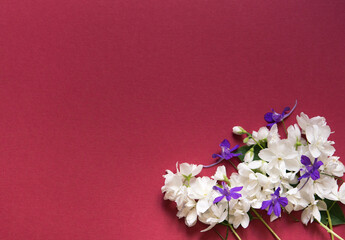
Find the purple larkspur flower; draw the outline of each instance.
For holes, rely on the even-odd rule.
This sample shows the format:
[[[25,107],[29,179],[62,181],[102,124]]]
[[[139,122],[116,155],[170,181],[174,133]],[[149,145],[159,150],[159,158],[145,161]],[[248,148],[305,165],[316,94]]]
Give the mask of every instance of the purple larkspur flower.
[[[275,191],[274,194],[271,194],[272,197],[271,200],[263,201],[262,204],[261,209],[263,210],[269,207],[267,214],[270,215],[272,214],[272,210],[276,216],[279,217],[281,213],[281,206],[284,207],[288,204],[288,199],[285,197],[280,197],[280,192],[279,194],[280,188],[279,186]]]
[[[225,139],[221,142],[220,146],[222,151],[221,150],[221,154],[213,154],[212,157],[215,158],[219,158],[217,161],[217,162],[207,166],[204,166],[205,168],[214,166],[215,165],[219,163],[225,159],[225,160],[229,160],[234,157],[241,155],[241,153],[233,153],[237,148],[238,150],[239,145],[234,146],[236,147],[231,148],[230,142],[226,139]]]
[[[269,128],[271,128],[273,125],[282,121],[286,118],[293,112],[297,105],[297,99],[296,102],[293,108],[290,111],[290,107],[285,107],[281,114],[278,113],[274,111],[273,107],[272,110],[272,112],[267,112],[264,116],[265,121],[268,123],[267,126]]]
[[[305,172],[303,175],[298,178],[299,181],[304,178],[307,178],[307,180],[299,190],[301,190],[306,184],[311,177],[312,180],[316,180],[320,178],[319,168],[323,165],[323,163],[322,161],[318,161],[318,160],[316,157],[314,163],[312,164],[310,159],[307,156],[303,155],[301,157],[301,162],[305,167],[305,169],[300,169],[300,170]]]
[[[222,184],[223,188],[222,188],[215,186],[214,185],[213,189],[219,191],[222,195],[214,199],[213,204],[214,202],[214,204],[219,202],[225,197],[228,202],[229,200],[230,202],[231,198],[236,199],[240,198],[242,196],[239,192],[238,194],[237,192],[242,190],[243,186],[239,187],[235,187],[230,189],[225,182],[222,182]]]

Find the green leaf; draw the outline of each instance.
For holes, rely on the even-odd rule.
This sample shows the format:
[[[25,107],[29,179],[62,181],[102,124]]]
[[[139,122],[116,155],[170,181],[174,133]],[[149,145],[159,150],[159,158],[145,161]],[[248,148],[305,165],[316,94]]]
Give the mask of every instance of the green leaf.
[[[245,145],[241,147],[237,149],[238,150],[234,153],[240,153],[242,154],[237,157],[243,162],[244,161],[244,157],[246,152],[250,150],[249,149],[253,146],[249,146]]]
[[[253,146],[254,148],[254,160],[260,160],[260,159],[258,155],[261,149],[260,146],[256,145],[252,146],[249,146],[245,145],[237,149],[236,153],[241,153],[241,155],[237,157],[243,162],[244,160],[245,155]],[[265,147],[264,145],[263,147]]]
[[[338,202],[325,199],[326,200],[324,200],[327,205],[327,209],[329,210],[330,218],[331,216],[332,225],[334,226],[338,225],[345,224],[345,218],[341,208]],[[327,212],[325,211],[321,211],[321,222],[326,225],[328,225],[328,221]]]

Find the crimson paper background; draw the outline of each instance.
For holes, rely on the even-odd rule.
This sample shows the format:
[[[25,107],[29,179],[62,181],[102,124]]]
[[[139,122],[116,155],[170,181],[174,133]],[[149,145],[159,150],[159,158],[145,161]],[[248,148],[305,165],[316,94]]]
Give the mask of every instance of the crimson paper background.
[[[0,170],[0,238],[8,240],[125,239],[217,239],[215,232],[199,233],[206,226],[199,224],[192,228],[186,227],[183,220],[177,220],[175,205],[164,200],[160,190],[165,169],[174,169],[176,162],[208,164],[212,162],[211,154],[219,150],[218,144],[226,137],[233,143],[240,143],[240,139],[232,137],[231,130],[234,125],[241,125],[252,132],[265,124],[263,115],[273,107],[278,111],[300,100],[295,113],[287,120],[287,124],[295,123],[295,115],[303,111],[310,116],[324,115],[334,132],[330,138],[335,141],[336,153],[344,163],[345,156],[344,99],[345,55],[345,1],[300,0],[282,1],[211,0],[165,1],[46,0],[36,1],[6,0],[0,2]],[[283,218],[270,224],[283,239],[330,239],[329,235],[315,223],[305,227],[283,214]],[[274,239],[260,221],[254,220],[246,230],[239,228],[238,233],[245,239]],[[345,227],[337,226],[334,230],[345,237]],[[203,173],[211,176],[214,168]]]

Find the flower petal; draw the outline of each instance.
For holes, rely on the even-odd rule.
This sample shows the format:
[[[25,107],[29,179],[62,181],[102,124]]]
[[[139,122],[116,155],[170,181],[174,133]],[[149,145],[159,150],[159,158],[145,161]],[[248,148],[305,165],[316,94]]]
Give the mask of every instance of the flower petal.
[[[266,200],[268,201],[263,201],[262,204],[261,209],[264,210],[272,203],[272,200]]]
[[[275,159],[277,159],[276,153],[275,155],[271,150],[266,148],[267,149],[264,149],[259,152],[259,156],[261,159],[266,161],[269,162]]]
[[[221,142],[220,147],[223,148],[230,148],[230,142],[226,139],[225,139]]]
[[[243,189],[243,186],[239,186],[241,187],[237,187],[231,188],[230,193],[232,193],[240,191]]]
[[[281,214],[281,208],[279,203],[277,201],[274,205],[274,213],[278,218]]]
[[[321,154],[321,153],[317,146],[313,144],[310,144],[309,146],[309,150],[312,155],[314,158],[318,158]]]
[[[320,174],[318,170],[313,170],[315,171],[312,171],[310,175],[313,180],[316,180],[320,178]]]
[[[210,206],[210,205],[207,199],[205,198],[201,199],[199,199],[196,205],[197,214],[198,213],[203,213],[207,211],[207,210]],[[215,201],[217,199],[216,197]]]
[[[220,196],[214,199],[213,204],[220,202],[224,197],[224,195],[223,195],[221,196]]]
[[[213,190],[219,191],[221,194],[224,194],[224,190],[222,188],[215,186],[213,186]]]
[[[281,198],[277,198],[279,199],[277,200],[281,206],[285,207],[288,203],[288,199],[285,197],[279,197]]]
[[[186,225],[189,227],[191,227],[195,225],[197,220],[197,214],[195,209],[194,209],[190,211],[187,216],[185,220]]]
[[[272,203],[269,207],[267,214],[270,215],[272,214],[273,209],[273,205]]]
[[[265,121],[269,123],[274,122],[274,121],[272,117],[273,113],[271,112],[267,112],[264,116]]]
[[[302,155],[301,158],[301,163],[306,166],[309,165],[311,165],[311,161],[310,161],[309,157],[308,157],[304,155]]]
[[[275,191],[274,194],[275,195],[278,197],[279,196],[280,188],[279,186]]]
[[[230,195],[233,199],[237,199],[241,197],[242,195],[238,193],[231,193]]]

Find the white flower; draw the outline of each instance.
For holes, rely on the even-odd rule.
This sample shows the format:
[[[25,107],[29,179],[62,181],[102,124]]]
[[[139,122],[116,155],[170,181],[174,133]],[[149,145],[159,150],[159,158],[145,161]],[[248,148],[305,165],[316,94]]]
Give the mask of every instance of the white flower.
[[[314,220],[314,218],[318,220],[319,221],[321,221],[321,216],[320,211],[325,211],[327,210],[327,206],[325,202],[324,201],[316,200],[317,201],[313,201],[307,208],[303,210],[301,217],[302,222],[306,225],[307,225],[310,220],[311,224]]]
[[[306,128],[309,126],[315,125],[320,126],[324,126],[326,125],[326,121],[324,117],[319,117],[321,116],[314,117],[310,119],[309,118],[307,115],[302,112],[303,113],[299,114],[301,115],[296,117],[298,123],[301,128],[303,133],[305,133]]]
[[[216,173],[211,177],[215,180],[220,181],[226,181],[228,180],[225,166],[219,166],[216,171]]]
[[[177,195],[183,185],[183,181],[182,181],[181,177],[176,174],[173,173],[169,170],[167,170],[167,174],[162,176],[165,178],[165,184],[161,189],[163,194],[164,193],[165,193],[164,198],[166,200],[168,199],[174,202],[177,197]]]
[[[318,179],[314,181],[311,179],[308,180],[304,178],[301,180],[297,187],[308,193],[310,195],[314,195],[314,194],[318,195],[321,199],[338,200],[338,188],[337,181],[332,177],[331,177],[321,174],[319,179]]]
[[[177,217],[180,218],[185,217],[185,224],[189,227],[191,227],[195,225],[197,220],[196,205],[196,204],[195,200],[191,199],[186,196],[185,197],[185,198],[182,205],[178,206],[178,210]]]
[[[301,138],[301,133],[300,129],[297,124],[295,124],[290,126],[287,128],[288,136],[288,140],[295,146],[295,150],[296,149],[303,144],[304,144],[308,143],[304,140],[306,139]]]
[[[242,196],[248,200],[249,200],[252,207],[257,209],[261,207],[262,201],[266,200],[267,196],[273,193],[272,189],[273,185],[271,179],[259,172],[254,172],[249,165],[253,165],[253,163],[261,163],[264,161],[254,161],[248,164],[240,163],[238,167],[239,174],[235,175],[234,173],[231,177],[232,186],[235,179],[237,182],[233,184],[240,185],[244,186],[241,192]],[[259,168],[260,165],[254,166]]]
[[[297,188],[293,188],[286,192],[286,196],[288,200],[288,204],[285,208],[290,214],[292,210],[297,211],[301,210],[308,206],[309,202],[301,195],[303,195],[303,191],[299,191],[299,189]]]
[[[271,128],[268,134],[267,139],[268,145],[276,142],[280,141],[280,136],[278,132],[278,129],[277,124],[274,124]]]
[[[210,226],[203,230],[200,231],[203,232],[207,231],[211,229],[217,224],[224,221],[228,215],[227,210],[228,203],[226,202],[223,203],[213,204],[205,213],[201,214],[199,218],[201,222],[206,223],[204,224],[209,224]]]
[[[269,133],[269,131],[267,127],[261,127],[258,132],[254,131],[253,131],[252,136],[258,143],[261,140],[263,140],[267,138]],[[247,143],[247,145],[254,145],[257,143],[252,139],[250,138]]]
[[[190,210],[192,211],[189,211],[185,219],[185,224],[189,227],[191,227],[195,225],[197,221],[197,216],[196,209],[194,208],[192,209]]]
[[[247,228],[249,224],[250,220],[249,216],[247,213],[250,209],[250,203],[245,199],[241,199],[243,200],[238,200],[232,209],[231,208],[229,213],[230,215],[229,221],[232,225],[233,223],[234,228],[238,228],[240,224],[243,228]]]
[[[217,180],[213,180],[208,177],[198,177],[200,178],[196,178],[196,180],[190,184],[190,189],[189,196],[191,199],[195,199],[198,200],[196,206],[196,210],[198,215],[205,212],[213,203],[213,201],[214,197],[212,197],[212,193],[214,193],[213,189],[212,189],[215,185]]]
[[[263,160],[267,161],[268,163],[266,170],[269,175],[277,177],[286,175],[286,170],[295,171],[299,170],[301,165],[298,159],[298,154],[291,143],[288,140],[284,139],[276,142],[269,143],[267,148],[264,149],[259,152],[259,157]]]
[[[323,153],[328,156],[334,155],[333,154],[335,150],[333,146],[330,145],[334,143],[332,142],[327,140],[331,132],[330,128],[329,126],[325,126],[311,125],[313,126],[308,126],[306,129],[306,136],[309,143],[309,150],[313,157],[317,158]]]
[[[256,174],[244,163],[240,163],[238,166],[238,170],[239,174],[241,177],[241,181],[243,184],[244,188],[245,188],[248,195],[251,196],[255,195],[256,193],[257,192],[261,190]]]
[[[188,177],[188,176],[193,177],[197,175],[202,171],[203,165],[199,165],[184,163],[180,164],[180,171],[177,167],[178,163],[176,164],[177,172],[178,174],[183,176]]]
[[[343,183],[340,188],[339,191],[338,195],[339,199],[340,202],[344,204],[345,204],[345,183]]]
[[[331,175],[339,177],[341,177],[343,176],[345,171],[345,167],[343,163],[340,160],[339,162],[339,157],[333,156],[330,157],[323,161],[324,162],[323,171],[328,174]]]

